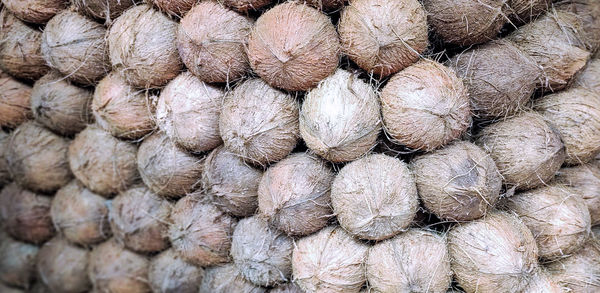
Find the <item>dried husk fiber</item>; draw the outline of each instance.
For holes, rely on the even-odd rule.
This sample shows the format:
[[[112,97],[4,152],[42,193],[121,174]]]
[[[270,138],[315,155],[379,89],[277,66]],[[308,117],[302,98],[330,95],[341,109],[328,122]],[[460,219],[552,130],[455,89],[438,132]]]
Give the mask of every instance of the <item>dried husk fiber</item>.
[[[138,2],[137,0],[71,0],[71,2],[77,9],[81,13],[89,16],[93,18],[98,19],[106,20],[107,23],[111,23],[113,19],[117,18],[120,15],[126,10]]]
[[[174,17],[187,15],[188,11],[200,2],[200,0],[145,0],[144,2],[154,5],[157,9],[170,15]]]
[[[2,0],[2,2],[8,11],[12,12],[17,17],[26,22],[41,24],[45,23],[62,10],[68,7],[69,1],[65,0]]]
[[[574,82],[574,86],[581,87],[588,89],[597,93],[600,93],[600,58],[596,58],[589,61],[586,67],[576,78]]]
[[[88,264],[88,259],[89,251],[83,248],[70,244],[59,235],[43,245],[38,252],[36,268],[41,281],[51,292],[74,293],[84,292],[91,289],[91,284],[86,271]]]
[[[22,123],[34,117],[31,109],[31,103],[32,87],[9,76],[0,77],[0,127],[7,128],[14,128],[18,126]]]
[[[238,269],[233,263],[223,265],[210,267],[205,270],[205,275],[200,285],[199,293],[229,293],[233,292],[246,293],[267,293],[267,288],[257,286],[246,280],[241,274]]]
[[[591,293],[600,291],[600,242],[596,239],[592,239],[587,242],[585,246],[575,253],[565,258],[559,260],[548,265],[548,270],[555,281],[566,290],[573,292]]]
[[[1,287],[4,284],[21,288],[29,289],[36,276],[35,266],[36,262],[36,258],[39,248],[36,246],[14,240],[3,232],[0,232],[0,279],[2,282],[0,285],[0,290],[4,288]],[[3,290],[0,292],[8,292]],[[25,291],[17,291],[21,293]]]
[[[590,214],[592,226],[600,224],[600,166],[597,164],[590,163],[577,166],[561,168],[556,175],[554,182],[563,185],[572,189],[574,195],[579,196],[583,198],[588,208]]]
[[[204,270],[200,267],[192,265],[186,262],[172,249],[169,249],[152,258],[149,269],[148,277],[151,288],[154,292],[177,293],[198,293],[198,288],[204,276]]]
[[[37,194],[21,188],[16,183],[11,183],[3,189],[0,195],[0,220],[2,220],[2,225],[5,231],[13,238],[20,241],[37,244],[42,243],[51,238],[55,233],[50,214],[51,197]]]
[[[221,0],[219,2],[240,13],[245,14],[252,11],[258,10],[268,5],[274,1],[272,0]]]

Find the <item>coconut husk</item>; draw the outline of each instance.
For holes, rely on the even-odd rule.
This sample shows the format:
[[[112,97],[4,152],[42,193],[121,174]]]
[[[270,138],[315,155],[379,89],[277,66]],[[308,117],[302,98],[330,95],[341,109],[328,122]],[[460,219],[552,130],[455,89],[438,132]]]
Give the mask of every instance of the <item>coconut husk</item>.
[[[39,24],[43,24],[45,23],[62,10],[68,8],[69,1],[65,0],[2,0],[2,3],[7,10],[11,12],[17,17],[24,21]]]
[[[177,292],[184,293],[198,293],[199,286],[204,276],[204,270],[200,267],[192,265],[186,262],[172,249],[169,249],[152,258],[149,269],[148,277],[151,288],[153,292],[162,292],[173,293]]]
[[[36,276],[35,267],[36,261],[36,257],[38,253],[38,247],[33,245],[13,240],[8,235],[3,232],[0,232],[0,281],[0,288],[1,292],[5,292],[9,293],[12,291],[4,291],[2,287],[6,285],[26,289],[30,288]],[[16,291],[20,293],[25,291]]]
[[[593,92],[600,93],[600,59],[596,58],[589,61],[587,65],[584,70],[577,75],[574,82],[574,86],[578,87],[582,87],[588,89]]]
[[[5,231],[12,237],[20,241],[36,244],[42,243],[51,238],[55,233],[50,214],[51,197],[40,195],[24,189],[13,183],[3,188],[0,194],[0,218]]]
[[[59,236],[49,241],[42,246],[37,255],[37,263],[36,268],[41,280],[50,291],[55,292],[73,293],[84,292],[91,289],[91,283],[86,272],[88,264],[88,259],[89,251],[83,248],[70,244],[64,239]]]
[[[572,167],[566,167],[559,170],[555,178],[554,182],[568,187],[572,189],[572,194],[583,198],[588,208],[590,214],[592,226],[600,224],[600,166],[591,163]]]
[[[516,25],[533,21],[541,14],[549,10],[552,5],[552,0],[508,0],[507,4],[509,8],[510,16],[511,21]]]
[[[96,19],[106,20],[107,23],[112,23],[110,22],[119,16],[126,10],[130,7],[136,4],[137,0],[71,0],[71,2],[77,9],[81,13],[89,16]]]
[[[7,184],[11,182],[11,178],[7,161],[6,162],[6,157],[5,153],[8,146],[8,141],[9,135],[5,132],[0,130],[0,188]]]
[[[266,293],[267,289],[255,285],[243,278],[237,267],[232,263],[223,265],[210,267],[205,270],[205,275],[201,283],[199,292],[204,293],[228,293],[232,292],[247,293]]]
[[[562,1],[557,5],[557,9],[577,16],[582,21],[582,30],[578,32],[585,42],[588,48],[592,52],[596,52],[600,47],[600,2],[593,0],[569,0],[567,1]]]
[[[18,126],[22,123],[34,117],[31,109],[31,105],[32,87],[9,76],[0,78],[0,127],[9,128],[14,128]]]
[[[552,278],[562,287],[570,292],[594,293],[600,291],[600,243],[596,240],[590,240],[584,247],[577,252],[565,258],[559,260],[548,265],[548,270],[551,274]]]
[[[146,0],[145,2],[153,5],[159,10],[169,15],[176,17],[187,15],[188,11],[200,2],[200,0]]]
[[[222,3],[232,9],[240,13],[245,14],[258,10],[272,3],[274,0],[220,0],[219,3]]]

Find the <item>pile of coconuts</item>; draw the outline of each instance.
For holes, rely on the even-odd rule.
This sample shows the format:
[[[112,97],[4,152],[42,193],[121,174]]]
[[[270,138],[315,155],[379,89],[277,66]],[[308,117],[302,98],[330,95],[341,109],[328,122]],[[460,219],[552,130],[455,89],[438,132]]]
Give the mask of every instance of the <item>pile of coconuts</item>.
[[[282,0],[0,0],[0,292],[222,293],[511,292],[600,292],[600,0]]]

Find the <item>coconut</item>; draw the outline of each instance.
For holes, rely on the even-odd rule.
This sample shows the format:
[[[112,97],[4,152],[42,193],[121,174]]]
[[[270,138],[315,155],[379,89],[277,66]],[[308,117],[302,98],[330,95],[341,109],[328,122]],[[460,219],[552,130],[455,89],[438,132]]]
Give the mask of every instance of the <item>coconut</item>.
[[[592,59],[588,64],[584,70],[577,76],[573,85],[589,89],[591,91],[600,92],[600,59]]]
[[[44,242],[52,237],[55,232],[50,214],[51,197],[43,196],[24,189],[13,183],[3,188],[0,194],[0,218],[5,231],[11,236],[17,240],[35,244]]]
[[[344,53],[361,68],[369,72],[384,77],[397,72],[416,62],[428,46],[427,13],[420,2],[416,0],[395,1],[377,0],[354,0],[342,12],[338,28]]]
[[[572,194],[582,197],[588,208],[590,214],[592,226],[600,224],[600,166],[591,163],[573,167],[566,167],[559,170],[555,179],[556,183],[570,187],[572,190]]]
[[[509,8],[510,16],[511,20],[517,24],[530,22],[535,20],[538,16],[548,10],[552,5],[552,0],[508,0],[507,4]]]
[[[591,240],[581,249],[570,256],[549,264],[548,269],[554,279],[563,287],[572,292],[592,293],[600,291],[600,242],[597,240]]]
[[[500,191],[502,187],[502,179],[492,158],[481,148],[469,142],[461,141],[431,153],[423,155],[411,161],[411,168],[415,174],[418,193],[424,206],[438,217],[445,220],[456,221],[467,221],[476,219],[485,215],[489,209],[493,208],[500,196]]]
[[[557,282],[554,279],[551,275],[541,268],[540,270],[535,273],[532,278],[529,282],[529,284],[526,289],[521,292],[524,293],[541,293],[539,292],[548,293],[560,293],[564,292]]]
[[[163,130],[170,139],[180,146],[190,151],[196,152],[209,151],[220,145],[222,141],[219,135],[219,119],[224,93],[222,89],[207,84],[188,72],[181,74],[167,85],[161,92],[158,102],[156,113],[157,123],[161,130]],[[219,4],[211,2],[203,2],[208,3]]]
[[[0,237],[0,279],[4,284],[28,289],[35,278],[35,267],[36,257],[38,253],[38,247],[33,245],[13,240],[7,235],[1,232]],[[1,292],[7,292],[5,291],[1,290]]]
[[[177,48],[182,59],[189,71],[199,78],[206,82],[228,82],[238,79],[249,71],[249,65],[245,50],[248,35],[253,24],[252,20],[226,8],[215,1],[204,1],[195,6],[181,21],[177,33]],[[162,1],[171,3],[179,1]]]
[[[329,226],[316,233],[298,240],[294,248],[292,258],[293,275],[300,288],[306,292],[337,292],[358,293],[366,281],[365,266],[369,246],[357,240],[347,233],[341,227]]]
[[[448,235],[448,247],[452,269],[459,285],[467,292],[519,292],[526,288],[538,265],[537,259],[538,251],[534,238],[530,231],[521,220],[511,214],[503,212],[494,212],[481,219],[455,226],[451,229]]]
[[[105,37],[106,33],[106,27],[73,11],[65,10],[54,17],[48,22],[42,35],[42,40],[41,49],[45,60],[52,68],[56,69],[68,79],[80,84],[89,85],[93,85],[103,77],[110,69],[109,59],[107,54]]]
[[[168,224],[171,207],[169,202],[165,199],[155,194],[144,186],[134,187],[120,194],[113,200],[110,212],[110,225],[116,240],[123,243],[128,248],[137,252],[144,253],[160,251],[166,249],[169,245],[167,232],[168,228]]]
[[[78,179],[88,188],[94,192],[108,197],[121,191],[125,190],[136,181],[139,176],[136,167],[136,159],[137,147],[134,145],[111,136],[110,133],[91,125],[78,134],[69,147],[69,163],[74,175]]]
[[[48,128],[62,135],[73,135],[79,132],[85,128],[87,123],[93,121],[90,106],[92,99],[92,93],[85,89],[76,86],[65,80],[63,76],[55,72],[51,72],[35,82],[31,95],[31,108],[36,120]]]
[[[0,284],[0,292],[7,293],[25,293],[25,291],[18,288],[12,287],[10,287],[1,283]],[[26,292],[31,293],[34,291],[32,290]]]
[[[185,261],[198,266],[210,266],[228,261],[232,234],[237,220],[225,214],[213,205],[201,202],[200,196],[189,195],[179,200],[172,210],[168,234],[173,247]]]
[[[269,293],[304,293],[300,287],[295,283],[286,283],[281,285],[280,285],[270,290]]]
[[[111,20],[116,18],[120,15],[126,10],[130,7],[136,4],[137,0],[71,0],[71,2],[77,9],[81,13],[97,19],[106,19],[106,23],[111,23]]]
[[[462,81],[456,75],[454,71],[434,61],[422,60],[393,76],[383,89],[381,94],[382,112],[385,129],[394,142],[416,149],[420,149],[428,151],[438,148],[461,136],[471,124],[471,116],[468,92]]]
[[[568,12],[580,18],[583,26],[581,31],[579,31],[580,37],[584,39],[588,48],[593,52],[600,50],[600,2],[593,0],[569,0],[559,3],[558,9],[562,11]]]
[[[204,191],[211,199],[211,202],[227,213],[236,216],[243,217],[252,215],[258,207],[258,188],[262,175],[261,171],[246,164],[241,158],[222,147],[219,147],[211,152],[206,159],[202,176],[202,183]]]
[[[487,126],[478,133],[476,143],[484,149],[494,160],[507,186],[522,190],[538,187],[550,181],[563,163],[566,156],[565,148],[558,131],[546,123],[541,115],[530,112],[526,112],[517,116]]]
[[[270,4],[274,0],[223,0],[218,3],[222,3],[232,9],[240,13],[245,14],[249,13],[249,12],[258,10]]]
[[[528,56],[524,54],[511,43],[505,40],[497,40],[485,44],[455,56],[450,60],[448,65],[455,70],[458,76],[463,79],[468,91],[471,102],[471,109],[478,118],[488,119],[511,116],[524,108],[535,91],[537,82],[540,78],[541,72],[536,63]]]
[[[96,291],[101,292],[126,293],[149,292],[150,288],[147,282],[149,262],[147,258],[125,249],[114,240],[109,240],[95,247],[90,254],[89,259],[89,264],[87,270],[90,279]]]
[[[74,243],[82,245],[91,245],[102,241],[111,236],[111,232],[108,220],[109,209],[108,204],[102,196],[98,195],[87,189],[77,180],[74,180],[56,192],[52,202],[50,211],[53,223],[56,228],[65,238]]]
[[[5,185],[11,182],[11,178],[6,159],[5,153],[8,145],[8,141],[9,135],[3,131],[1,129],[0,131],[0,188]]]
[[[338,35],[330,18],[313,8],[298,2],[285,2],[274,7],[263,14],[258,18],[249,36],[248,43],[248,56],[252,69],[270,85],[292,91],[307,90],[317,85],[322,80],[333,73],[337,69],[340,47]]]
[[[177,76],[182,68],[182,63],[178,54],[175,43],[177,23],[158,11],[147,5],[139,5],[127,10],[113,23],[108,34],[109,57],[114,70],[118,72],[128,83],[135,87],[160,87]]]
[[[185,262],[181,258],[173,249],[169,249],[152,258],[149,269],[148,277],[151,288],[153,292],[173,293],[198,293],[198,288],[204,275],[204,270],[200,267],[195,266]]]
[[[260,79],[251,79],[237,86],[230,94],[225,97],[219,121],[219,129],[226,149],[238,155],[248,162],[258,165],[264,165],[285,158],[295,148],[299,135],[299,111],[297,103],[291,96],[272,88]]]
[[[255,285],[243,278],[237,267],[232,263],[219,266],[215,266],[205,269],[205,275],[200,285],[199,293],[229,293],[233,292],[240,293],[266,293],[267,289]]]
[[[57,135],[37,124],[33,122],[27,122],[22,124],[12,132],[8,142],[8,147],[5,154],[11,176],[20,185],[24,187],[37,192],[52,193],[69,182],[72,178],[72,174],[69,168],[67,157],[69,141]]]
[[[31,103],[32,87],[8,76],[0,77],[0,127],[9,128],[14,128],[20,125],[20,124],[33,117],[30,104]]]
[[[41,24],[45,23],[62,10],[67,8],[69,1],[65,0],[2,0],[2,4],[6,7],[6,9],[22,20],[26,22]]]
[[[199,0],[145,0],[146,3],[154,5],[157,9],[168,14],[172,16],[182,16],[187,15],[187,13],[195,5],[201,1]]]
[[[75,293],[84,292],[91,289],[91,284],[86,271],[88,264],[88,250],[70,244],[64,239],[60,237],[55,238],[44,244],[39,251],[37,258],[37,271],[42,282],[53,292]]]
[[[193,191],[198,187],[203,169],[203,159],[187,153],[180,149],[163,133],[159,132],[152,135],[144,140],[139,149],[137,159],[138,170],[144,183],[155,193],[159,195],[171,198],[178,198],[187,194]]]
[[[264,215],[273,226],[290,235],[297,236],[311,234],[325,227],[332,216],[332,211],[330,205],[330,190],[334,174],[321,159],[305,153],[298,153],[291,155],[269,168],[262,177],[258,189],[258,202],[260,213]]]
[[[305,3],[325,12],[334,12],[343,8],[347,0],[304,0]]]

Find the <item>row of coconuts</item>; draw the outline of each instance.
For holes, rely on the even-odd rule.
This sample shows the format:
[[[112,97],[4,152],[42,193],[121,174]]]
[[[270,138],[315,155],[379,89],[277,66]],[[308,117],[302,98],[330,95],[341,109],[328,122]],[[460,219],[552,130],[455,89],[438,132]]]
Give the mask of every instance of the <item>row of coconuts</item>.
[[[462,292],[597,292],[600,288],[600,244],[591,227],[600,223],[600,163],[594,161],[600,150],[600,60],[591,57],[600,45],[600,3],[594,0],[544,1],[354,0],[347,5],[342,1],[150,1],[146,4],[129,1],[5,1],[0,16],[0,126],[6,131],[1,134],[0,180],[5,185],[0,194],[0,282],[1,292],[360,292]],[[442,47],[429,44],[428,26]]]

